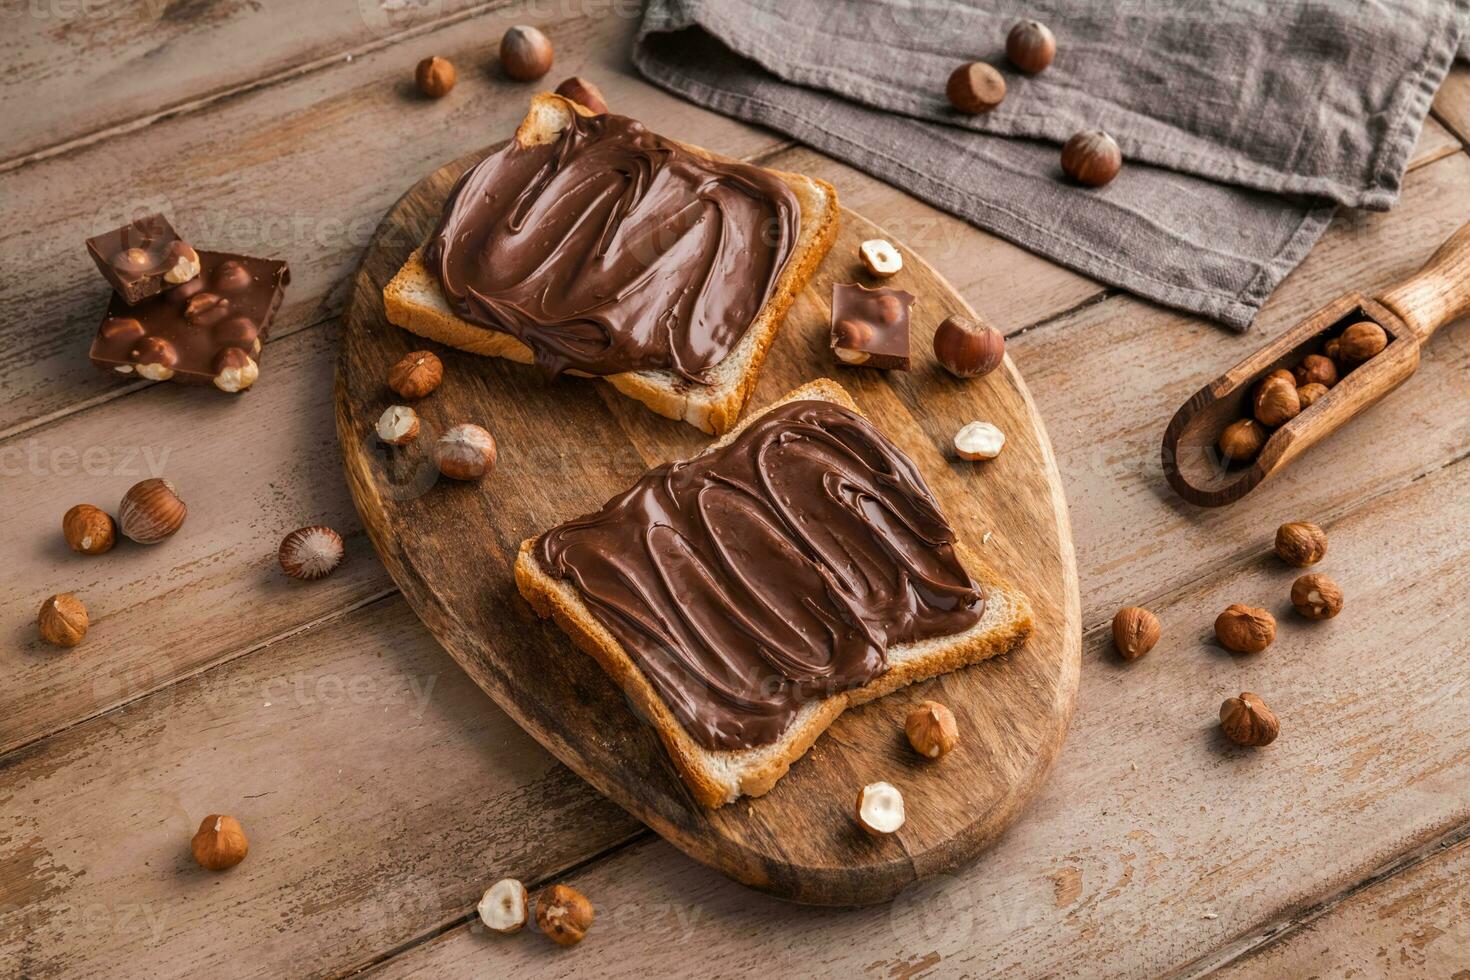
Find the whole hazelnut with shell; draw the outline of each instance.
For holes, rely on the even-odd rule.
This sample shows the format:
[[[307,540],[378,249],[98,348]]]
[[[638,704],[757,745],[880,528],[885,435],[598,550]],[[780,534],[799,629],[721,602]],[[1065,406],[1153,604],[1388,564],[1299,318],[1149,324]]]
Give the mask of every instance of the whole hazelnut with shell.
[[[1003,363],[1006,341],[1001,333],[988,325],[963,315],[956,314],[948,317],[939,324],[933,339],[933,348],[936,359],[950,373],[959,378],[980,377],[993,371]]]
[[[438,99],[448,94],[457,83],[457,72],[453,64],[447,59],[435,55],[419,61],[415,71],[415,82],[421,93],[432,99]]]
[[[549,73],[553,60],[553,51],[551,43],[544,33],[535,27],[526,25],[516,25],[507,30],[500,41],[499,58],[503,69],[508,76],[519,81],[534,81]]]
[[[1056,43],[1054,35],[1044,24],[1034,20],[1023,20],[1014,25],[1008,34],[1005,47],[1008,60],[1019,70],[1028,74],[1038,73],[1050,65],[1056,53]]]
[[[466,481],[478,479],[492,469],[497,457],[497,447],[493,436],[481,426],[462,422],[444,432],[434,446],[433,455],[440,472],[451,479]]]
[[[162,478],[151,478],[139,482],[128,490],[118,507],[118,526],[127,537],[140,544],[152,544],[160,542],[178,531],[187,516],[187,507],[178,495],[172,483]]]
[[[946,86],[946,96],[953,107],[960,112],[970,115],[991,111],[1002,103],[1006,94],[1006,84],[1003,76],[992,66],[983,62],[969,62],[958,67],[951,73]]]
[[[1220,643],[1228,649],[1240,653],[1258,653],[1264,650],[1274,641],[1276,629],[1275,619],[1267,610],[1239,604],[1232,604],[1218,616],[1215,622],[1215,631]]]
[[[562,81],[555,89],[555,93],[576,102],[595,114],[605,114],[610,110],[599,88],[592,82],[579,76],[573,76]]]
[[[1078,132],[1064,143],[1061,156],[1061,165],[1065,173],[1080,184],[1091,187],[1101,187],[1111,182],[1119,173],[1123,162],[1119,146],[1111,136],[1100,130]]]

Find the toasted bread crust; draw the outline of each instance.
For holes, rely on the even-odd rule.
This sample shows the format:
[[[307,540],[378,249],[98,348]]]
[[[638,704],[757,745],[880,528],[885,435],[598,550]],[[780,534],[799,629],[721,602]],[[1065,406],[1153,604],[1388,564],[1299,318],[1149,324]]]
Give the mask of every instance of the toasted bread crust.
[[[801,229],[795,249],[768,300],[737,347],[712,370],[725,374],[710,385],[697,385],[669,371],[639,371],[606,376],[608,383],[665,417],[686,421],[709,433],[720,435],[734,426],[759,376],[760,368],[789,309],[814,274],[836,237],[841,218],[835,188],[825,181],[799,174],[769,171],[793,188],[801,205]],[[422,262],[422,248],[416,249],[383,291],[387,320],[411,332],[472,353],[502,357],[527,365],[534,360],[530,349],[510,335],[469,323],[454,315],[444,302],[434,273]],[[583,107],[555,95],[536,95],[514,138],[524,146],[556,137],[571,112],[590,115]],[[714,161],[725,159],[702,148],[679,143],[690,152]]]
[[[769,791],[846,708],[864,703],[918,681],[1007,652],[1025,640],[1032,630],[1032,614],[1026,598],[983,564],[964,544],[958,546],[962,562],[986,592],[987,612],[979,625],[960,635],[891,649],[889,669],[863,686],[807,704],[778,742],[753,749],[724,751],[707,749],[694,741],[620,643],[594,616],[573,588],[550,577],[536,560],[533,537],[522,542],[515,569],[518,588],[540,617],[554,619],[580,649],[593,657],[655,728],[678,773],[697,802],[713,809],[743,796],[759,796]],[[792,391],[766,409],[798,399],[822,398],[858,411],[844,389],[828,379],[820,379]],[[739,434],[737,428],[710,448],[721,446]]]

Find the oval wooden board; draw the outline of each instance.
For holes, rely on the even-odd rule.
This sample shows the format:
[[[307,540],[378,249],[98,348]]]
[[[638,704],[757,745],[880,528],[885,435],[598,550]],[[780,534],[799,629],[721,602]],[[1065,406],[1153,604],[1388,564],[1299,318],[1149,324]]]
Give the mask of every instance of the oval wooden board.
[[[832,283],[861,277],[855,258],[859,241],[884,234],[863,217],[844,210],[839,238],[809,287],[795,303],[766,362],[748,412],[819,375],[839,379],[870,418],[915,459],[962,538],[1031,598],[1036,632],[1022,649],[847,711],[767,796],[708,811],[690,799],[650,728],[635,715],[617,687],[550,622],[538,620],[514,587],[512,567],[520,541],[558,522],[595,509],[653,464],[697,453],[710,439],[690,426],[662,418],[603,384],[572,377],[548,383],[534,367],[442,349],[386,323],[380,292],[414,247],[429,235],[453,181],[486,150],[445,166],[416,185],[389,211],[364,257],[345,319],[336,388],[338,430],[353,498],[379,554],[418,615],[461,666],[508,714],[574,771],[687,853],[744,883],[799,902],[850,906],[885,901],[919,878],[953,870],[976,855],[1008,826],[1040,785],[1060,749],[1074,704],[1080,664],[1080,616],[1074,557],[1064,499],[1049,441],[1024,384],[1012,364],[979,381],[958,382],[935,367],[929,354],[933,329],[944,316],[970,308],[927,264],[905,248],[905,269],[890,283],[914,293],[914,371],[889,373],[834,367],[826,337]],[[395,398],[383,379],[404,352],[436,348],[446,366],[442,387],[416,405],[424,428],[416,445],[391,452],[373,437],[374,422]],[[425,451],[435,433],[462,420],[483,424],[497,436],[500,458],[495,472],[479,485],[438,479]],[[938,763],[924,763],[906,746],[901,723],[910,706],[931,696],[954,709],[963,735],[959,747]],[[896,783],[906,796],[907,822],[899,833],[881,841],[862,834],[850,816],[858,787],[879,779]],[[946,447],[957,428],[974,418],[992,420],[1009,435],[1003,455],[984,465],[958,461]],[[516,874],[515,868],[486,868],[487,875]]]

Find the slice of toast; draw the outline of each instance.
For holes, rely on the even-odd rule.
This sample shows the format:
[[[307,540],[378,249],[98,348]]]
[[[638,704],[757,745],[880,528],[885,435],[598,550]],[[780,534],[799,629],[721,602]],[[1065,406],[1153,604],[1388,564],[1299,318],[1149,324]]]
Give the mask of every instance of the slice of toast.
[[[889,669],[862,686],[804,704],[781,737],[773,743],[747,749],[711,750],[692,739],[621,644],[594,616],[572,584],[552,577],[538,564],[533,537],[522,542],[515,570],[518,588],[540,617],[552,617],[580,649],[594,657],[653,725],[683,780],[700,803],[713,809],[745,795],[760,796],[768,791],[847,707],[862,704],[914,682],[958,669],[1013,649],[1030,635],[1033,617],[1027,597],[987,567],[961,542],[956,549],[965,568],[983,589],[985,604],[981,621],[963,633],[893,646],[887,650]],[[765,410],[800,399],[823,399],[858,411],[847,392],[830,379],[819,379],[795,389]],[[704,452],[724,446],[758,415],[751,417]]]
[[[668,370],[644,370],[611,375],[605,379],[617,389],[664,416],[688,422],[711,434],[723,434],[735,424],[758,376],[760,367],[790,306],[812,276],[834,240],[840,223],[836,190],[825,181],[799,174],[771,171],[791,188],[801,206],[799,238],[771,295],[735,348],[710,370],[711,384],[697,384]],[[472,353],[502,357],[525,364],[533,363],[532,351],[513,336],[464,321],[451,311],[441,292],[436,274],[423,263],[421,247],[413,253],[383,291],[387,320],[411,332]],[[555,94],[537,94],[514,137],[523,147],[554,141],[570,122],[572,112],[591,115],[584,107]],[[726,159],[696,146],[679,144],[692,153],[715,161]]]

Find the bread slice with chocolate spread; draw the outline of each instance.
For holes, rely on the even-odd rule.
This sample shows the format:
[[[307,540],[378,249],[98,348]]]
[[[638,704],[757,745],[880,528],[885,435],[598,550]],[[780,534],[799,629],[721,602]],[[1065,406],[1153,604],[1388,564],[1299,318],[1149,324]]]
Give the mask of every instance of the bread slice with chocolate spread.
[[[718,807],[744,796],[759,796],[769,791],[843,711],[919,681],[964,667],[1006,652],[1023,643],[1032,631],[1032,613],[1027,597],[988,567],[962,541],[955,544],[955,554],[983,596],[983,610],[978,621],[964,631],[887,647],[887,668],[856,687],[802,702],[776,741],[742,748],[711,749],[693,737],[624,646],[593,612],[574,583],[554,576],[541,566],[535,537],[522,542],[515,570],[518,588],[540,617],[554,619],[580,649],[592,656],[630,698],[639,713],[653,725],[678,772],[695,799],[708,808]],[[797,388],[742,423],[694,459],[727,445],[773,410],[790,402],[819,400],[835,403],[861,416],[847,392],[832,380],[820,379]]]
[[[799,229],[794,245],[765,302],[735,346],[703,375],[709,383],[700,383],[668,369],[633,370],[603,375],[609,384],[663,416],[687,422],[711,434],[723,434],[735,424],[759,374],[762,363],[789,308],[814,273],[835,238],[840,221],[836,190],[827,182],[804,175],[767,170],[791,190],[800,208]],[[436,271],[426,264],[425,245],[414,251],[383,292],[387,320],[415,334],[465,351],[529,364],[534,362],[533,350],[510,333],[461,320],[445,299]],[[536,95],[514,138],[521,148],[554,142],[572,122],[572,113],[591,118],[592,112],[556,94]],[[677,144],[697,157],[726,164],[731,161],[693,145]],[[566,373],[590,376],[587,372],[571,369]]]

